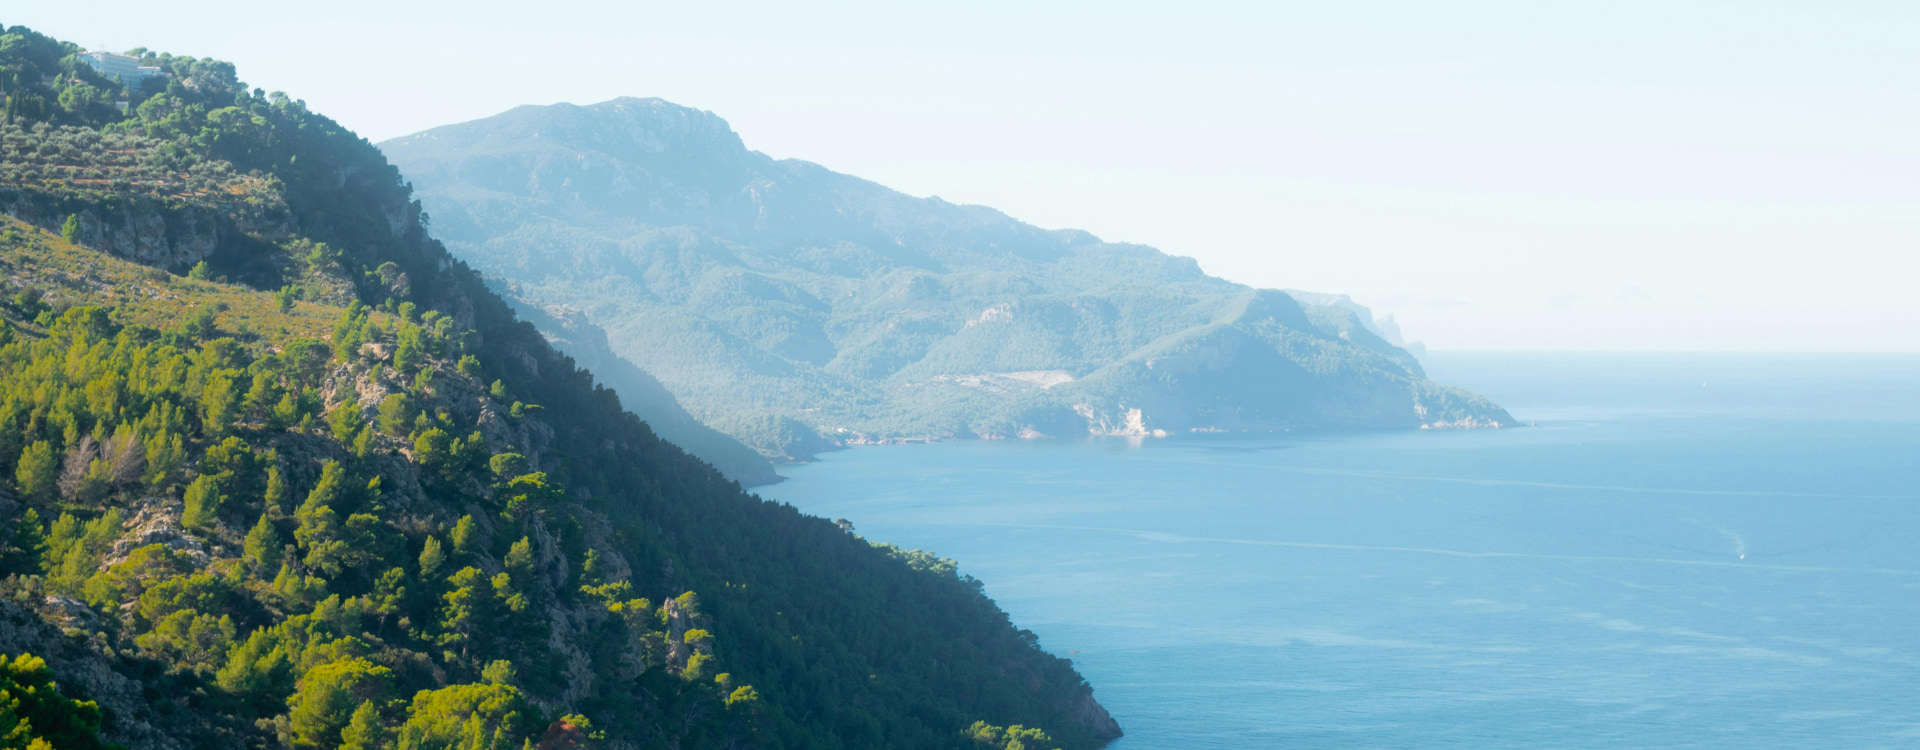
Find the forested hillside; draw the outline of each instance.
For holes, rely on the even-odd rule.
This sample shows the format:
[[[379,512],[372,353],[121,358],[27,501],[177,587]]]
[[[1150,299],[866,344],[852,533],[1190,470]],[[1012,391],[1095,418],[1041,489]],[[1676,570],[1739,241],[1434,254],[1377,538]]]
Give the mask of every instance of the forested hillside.
[[[381,143],[381,147],[409,176],[454,254],[511,284],[521,298],[570,307],[605,332],[614,351],[662,382],[694,416],[773,457],[802,459],[831,445],[878,441],[994,437],[1376,428],[1489,427],[1514,424],[1503,409],[1479,396],[1429,381],[1412,355],[1385,340],[1348,304],[1243,286],[1204,274],[1195,262],[1144,246],[1105,242],[1085,232],[1043,230],[989,208],[909,196],[802,160],[777,160],[749,149],[720,116],[659,100],[623,98],[588,106],[530,106]],[[1285,247],[1280,236],[1248,240]]]
[[[0,148],[0,528],[0,689],[35,698],[0,714],[0,739],[65,747],[513,748],[518,747],[1094,747],[1119,732],[1067,661],[1046,654],[947,560],[868,542],[840,526],[758,498],[653,433],[433,241],[401,175],[368,143],[289,96],[248,89],[225,62],[135,52],[168,75],[132,92],[77,61],[74,47],[17,26],[0,33],[0,82],[8,97]]]

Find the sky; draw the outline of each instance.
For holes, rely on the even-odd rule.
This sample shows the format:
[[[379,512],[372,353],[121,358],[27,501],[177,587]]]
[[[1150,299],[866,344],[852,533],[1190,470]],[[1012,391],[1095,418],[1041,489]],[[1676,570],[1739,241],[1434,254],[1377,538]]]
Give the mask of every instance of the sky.
[[[724,116],[750,147],[779,158],[800,158],[914,194],[987,205],[1047,228],[1075,228],[1197,259],[1206,272],[1245,284],[1351,294],[1436,350],[1920,351],[1920,3],[1731,1],[1181,2],[754,3],[720,2],[123,2],[0,4],[0,19],[92,47],[159,50],[231,60],[252,86],[284,91],[375,141],[529,105],[653,95]]]

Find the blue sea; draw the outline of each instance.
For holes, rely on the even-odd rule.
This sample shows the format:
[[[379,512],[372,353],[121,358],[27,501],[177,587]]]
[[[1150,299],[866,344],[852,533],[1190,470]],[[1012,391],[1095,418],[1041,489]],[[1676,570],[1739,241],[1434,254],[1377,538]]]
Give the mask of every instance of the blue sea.
[[[1488,395],[1529,426],[1507,430],[971,442],[850,449],[783,472],[791,479],[761,492],[819,516],[848,518],[865,537],[950,556],[1049,651],[1072,659],[1128,734],[1113,750],[1233,748],[1920,748],[1920,356],[1476,354],[1439,353],[1427,362],[1433,379]]]

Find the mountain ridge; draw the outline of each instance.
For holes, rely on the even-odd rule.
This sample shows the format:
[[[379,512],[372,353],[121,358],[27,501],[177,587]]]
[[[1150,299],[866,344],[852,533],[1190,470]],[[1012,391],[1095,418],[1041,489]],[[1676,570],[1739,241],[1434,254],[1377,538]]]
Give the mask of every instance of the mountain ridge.
[[[1255,289],[1205,275],[1194,260],[1127,243],[1108,243],[1086,231],[1036,228],[995,209],[911,196],[813,163],[752,152],[719,115],[658,100],[625,97],[591,105],[530,106],[383,142],[379,147],[405,171],[450,249],[530,299],[568,306],[606,331],[615,352],[658,379],[700,420],[780,460],[803,460],[823,446],[951,438],[1513,425],[1505,410],[1473,394],[1429,382],[1414,356],[1383,338],[1384,329],[1345,298]],[[1066,372],[1045,388],[1019,386],[1022,372]]]

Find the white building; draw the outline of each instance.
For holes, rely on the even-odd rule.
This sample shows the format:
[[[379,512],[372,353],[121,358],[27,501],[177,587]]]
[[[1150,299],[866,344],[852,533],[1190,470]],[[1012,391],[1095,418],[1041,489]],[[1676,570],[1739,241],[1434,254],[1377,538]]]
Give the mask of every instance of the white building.
[[[132,90],[137,91],[147,79],[166,75],[157,67],[139,65],[139,58],[105,51],[90,51],[81,53],[80,58],[86,61],[98,71],[115,79]]]

